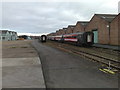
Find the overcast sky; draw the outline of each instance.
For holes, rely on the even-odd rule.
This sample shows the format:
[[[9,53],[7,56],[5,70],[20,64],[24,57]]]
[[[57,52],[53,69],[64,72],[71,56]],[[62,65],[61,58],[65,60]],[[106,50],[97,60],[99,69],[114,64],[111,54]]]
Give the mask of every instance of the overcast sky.
[[[117,14],[118,12],[118,1],[120,0],[81,0],[78,2],[3,2],[2,5],[2,25],[0,21],[0,24],[2,28],[3,29],[7,29],[16,31],[19,33],[48,33],[53,32],[61,28],[66,27],[69,25],[75,25],[77,21],[89,21],[94,14],[95,13],[104,13]],[[1,4],[0,7],[1,9]]]

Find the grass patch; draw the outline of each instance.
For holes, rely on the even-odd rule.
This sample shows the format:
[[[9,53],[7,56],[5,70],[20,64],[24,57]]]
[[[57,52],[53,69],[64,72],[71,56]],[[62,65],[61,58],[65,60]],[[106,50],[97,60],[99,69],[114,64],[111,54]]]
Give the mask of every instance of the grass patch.
[[[31,53],[35,53],[33,52],[28,52]]]
[[[27,46],[23,46],[20,48],[29,48]]]
[[[11,46],[13,47],[9,47],[12,48],[18,48],[15,46]]]

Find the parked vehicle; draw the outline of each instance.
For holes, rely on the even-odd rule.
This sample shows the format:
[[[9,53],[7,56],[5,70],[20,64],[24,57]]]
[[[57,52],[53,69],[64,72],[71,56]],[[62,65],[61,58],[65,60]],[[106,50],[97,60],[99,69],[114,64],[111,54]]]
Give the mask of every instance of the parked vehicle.
[[[77,44],[75,45],[84,46],[92,46],[94,41],[93,40],[94,37],[93,32],[81,32],[79,33],[74,33],[62,35],[54,36],[48,36],[48,39],[51,40],[62,42],[71,42]]]

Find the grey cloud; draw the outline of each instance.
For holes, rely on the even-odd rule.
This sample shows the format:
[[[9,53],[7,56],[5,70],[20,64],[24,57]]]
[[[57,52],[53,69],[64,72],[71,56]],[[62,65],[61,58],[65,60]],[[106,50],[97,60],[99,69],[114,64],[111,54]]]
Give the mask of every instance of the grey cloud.
[[[46,2],[30,3],[26,2],[18,3],[6,3],[8,2],[3,3],[2,8],[2,16],[3,14],[2,21],[2,26],[3,28],[7,28],[15,30],[18,32],[24,32],[22,33],[29,32],[37,32],[46,33],[55,31],[61,28],[66,27],[71,24],[76,24],[77,21],[84,20],[89,20],[93,14],[97,12],[102,13],[108,12],[115,13],[116,13],[116,6],[112,6],[115,7],[111,10],[109,10],[109,8],[104,6],[103,3],[104,0],[97,0],[100,2],[96,2],[96,0],[91,1],[87,0],[83,1],[85,2]]]
[[[120,2],[119,0],[118,7],[118,13],[120,13]]]

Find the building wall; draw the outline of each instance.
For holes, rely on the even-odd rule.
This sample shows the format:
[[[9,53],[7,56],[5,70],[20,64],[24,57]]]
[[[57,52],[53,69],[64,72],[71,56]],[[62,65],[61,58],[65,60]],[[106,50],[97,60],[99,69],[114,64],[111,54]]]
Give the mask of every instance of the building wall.
[[[68,27],[66,31],[66,35],[67,34],[73,33],[74,28]]]
[[[120,13],[119,11],[118,20],[118,45],[120,45]]]
[[[56,35],[60,35],[60,33],[58,29],[56,32]]]
[[[62,35],[63,33],[63,29],[59,29],[58,34],[58,35]]]
[[[66,33],[67,29],[67,28],[63,28],[63,29],[64,34],[68,34]]]
[[[9,41],[9,32],[5,32],[7,33],[2,33],[1,36],[2,41]]]
[[[60,34],[63,35],[65,34],[65,30],[64,29],[60,29]]]
[[[96,30],[97,28],[98,32],[98,43],[103,44],[109,44],[110,43],[109,38],[109,27],[106,26],[109,25],[109,22],[108,22],[101,18],[95,15],[93,17],[87,26],[86,25],[85,31],[89,31]]]
[[[16,40],[17,38],[17,36],[15,32],[13,32],[12,35],[11,40]]]
[[[118,23],[120,26],[120,21],[117,20],[120,20],[120,14],[111,22],[110,27],[110,44],[113,45],[120,45],[120,38],[119,40],[120,31],[117,30],[119,30],[118,27]]]
[[[10,34],[8,31],[7,38],[8,41],[12,40],[12,31]]]
[[[85,27],[83,26],[79,23],[77,23],[73,31],[73,33],[82,32],[84,32]]]
[[[17,40],[17,33],[15,32],[13,32],[11,31],[12,32],[8,31],[6,33],[2,33],[2,31],[1,29],[0,40],[5,41]]]

